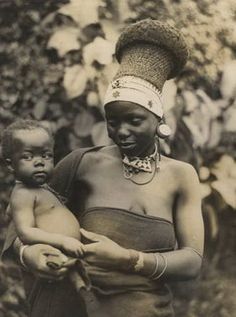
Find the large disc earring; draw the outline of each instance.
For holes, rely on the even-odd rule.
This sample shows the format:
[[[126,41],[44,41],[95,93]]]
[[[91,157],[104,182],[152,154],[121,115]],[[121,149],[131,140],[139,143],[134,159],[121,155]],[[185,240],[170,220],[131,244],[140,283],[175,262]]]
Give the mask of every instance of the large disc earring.
[[[164,139],[165,138],[169,137],[171,135],[171,131],[170,127],[166,124],[162,122],[161,122],[157,129],[157,134],[159,137]]]

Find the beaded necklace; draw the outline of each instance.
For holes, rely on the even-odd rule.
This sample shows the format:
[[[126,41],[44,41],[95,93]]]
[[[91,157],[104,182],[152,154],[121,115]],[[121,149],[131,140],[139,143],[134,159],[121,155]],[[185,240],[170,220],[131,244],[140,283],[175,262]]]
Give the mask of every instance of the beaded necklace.
[[[125,178],[125,179],[129,180],[135,184],[140,185],[145,185],[149,183],[154,179],[156,172],[160,170],[160,162],[161,160],[160,151],[158,151],[159,146],[159,142],[158,141],[156,145],[155,143],[155,148],[153,153],[143,158],[137,157],[129,157],[126,155],[124,155],[122,160],[123,166],[123,174]],[[151,177],[147,181],[140,183],[134,180],[133,176],[141,171],[147,173],[151,173]],[[152,167],[153,163],[154,161],[154,168]]]

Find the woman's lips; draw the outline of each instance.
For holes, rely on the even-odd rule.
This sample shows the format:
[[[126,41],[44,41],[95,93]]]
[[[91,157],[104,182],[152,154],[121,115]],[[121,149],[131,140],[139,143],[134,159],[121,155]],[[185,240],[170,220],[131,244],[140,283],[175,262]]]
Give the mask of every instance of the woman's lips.
[[[135,142],[121,142],[123,143],[119,143],[119,145],[121,148],[125,148],[134,147],[135,146]]]

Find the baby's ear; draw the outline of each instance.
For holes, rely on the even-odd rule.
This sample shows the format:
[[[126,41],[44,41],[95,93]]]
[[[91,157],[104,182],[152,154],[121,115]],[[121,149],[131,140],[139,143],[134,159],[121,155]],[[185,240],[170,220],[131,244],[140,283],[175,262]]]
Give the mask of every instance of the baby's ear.
[[[11,159],[6,159],[5,161],[8,169],[10,172],[14,172],[14,168],[12,167],[12,163]]]

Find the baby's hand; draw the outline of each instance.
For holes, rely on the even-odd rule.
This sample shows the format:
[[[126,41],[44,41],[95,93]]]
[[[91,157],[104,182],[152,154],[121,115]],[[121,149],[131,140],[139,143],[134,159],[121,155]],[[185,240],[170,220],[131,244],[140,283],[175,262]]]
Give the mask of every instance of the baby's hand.
[[[63,240],[62,247],[65,252],[69,255],[75,257],[82,257],[84,252],[83,251],[83,244],[78,240],[74,238],[70,237],[65,237]]]

